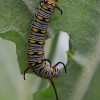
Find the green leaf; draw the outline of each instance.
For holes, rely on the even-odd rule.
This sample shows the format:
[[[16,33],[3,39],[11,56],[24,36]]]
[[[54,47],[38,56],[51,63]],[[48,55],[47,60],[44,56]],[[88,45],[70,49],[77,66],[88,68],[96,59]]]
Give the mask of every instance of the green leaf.
[[[100,20],[100,1],[98,0],[73,0],[75,1],[69,0],[59,0],[58,3],[59,8],[61,8],[63,12],[63,15],[60,15],[60,11],[56,8],[55,11],[51,19],[51,21],[48,27],[48,35],[54,34],[59,32],[60,31],[64,31],[68,33],[70,37],[70,49],[68,53],[69,57],[69,62],[67,65],[66,63],[67,67],[68,74],[66,75],[63,68],[61,71],[61,74],[59,78],[55,79],[54,80],[58,94],[59,100],[99,100],[100,98],[100,94],[99,96],[100,90],[100,77],[99,79],[100,71]],[[9,40],[15,43],[16,45],[16,51],[20,68],[22,74],[27,67],[26,53],[27,43],[27,37],[29,34],[31,21],[40,0],[25,0],[21,1],[17,0],[8,0],[10,1],[5,0],[1,0],[0,3],[0,36],[5,39]],[[52,87],[51,84],[48,88],[37,91],[34,95],[34,100],[55,100],[55,95]],[[53,59],[53,56],[56,51],[51,48],[49,59]],[[56,47],[58,38],[54,38],[54,42],[51,47]]]

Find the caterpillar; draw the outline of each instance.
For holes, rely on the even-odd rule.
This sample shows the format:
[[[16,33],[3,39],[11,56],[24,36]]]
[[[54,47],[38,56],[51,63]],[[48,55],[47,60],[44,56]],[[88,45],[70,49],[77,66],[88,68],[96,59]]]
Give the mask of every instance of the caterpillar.
[[[56,89],[53,81],[52,78],[57,77],[60,75],[60,71],[57,66],[60,64],[62,64],[64,67],[66,75],[67,73],[66,67],[63,62],[59,62],[52,66],[50,61],[49,59],[45,59],[44,56],[44,50],[45,40],[45,36],[47,32],[47,27],[55,8],[58,8],[56,9],[60,10],[62,16],[62,11],[57,5],[58,0],[42,0],[39,4],[39,5],[34,16],[34,19],[31,25],[30,36],[29,34],[28,42],[27,55],[28,63],[28,67],[24,72],[24,81],[25,79],[25,74],[28,69],[32,69],[33,72],[37,75],[43,78],[45,78],[49,79],[54,89],[56,97],[56,100],[58,100],[58,97]]]

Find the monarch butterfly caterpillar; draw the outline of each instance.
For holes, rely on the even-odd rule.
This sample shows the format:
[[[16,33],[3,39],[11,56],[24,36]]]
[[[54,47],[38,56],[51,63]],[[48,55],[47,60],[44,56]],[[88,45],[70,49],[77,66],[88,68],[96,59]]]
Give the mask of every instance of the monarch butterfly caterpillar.
[[[32,22],[30,36],[29,34],[28,43],[27,53],[28,63],[29,67],[24,71],[24,81],[25,79],[25,74],[27,70],[31,68],[34,73],[41,77],[49,79],[54,89],[56,97],[56,100],[58,100],[57,92],[54,84],[52,78],[57,77],[59,76],[60,72],[60,71],[57,66],[59,65],[57,64],[62,64],[64,66],[65,72],[66,74],[67,72],[66,68],[63,62],[59,62],[52,66],[50,60],[44,58],[44,49],[45,39],[45,35],[47,31],[47,27],[49,22],[50,22],[50,19],[55,8],[59,9],[62,15],[62,11],[57,5],[57,1],[59,0],[42,0],[39,5],[34,17],[34,21]]]

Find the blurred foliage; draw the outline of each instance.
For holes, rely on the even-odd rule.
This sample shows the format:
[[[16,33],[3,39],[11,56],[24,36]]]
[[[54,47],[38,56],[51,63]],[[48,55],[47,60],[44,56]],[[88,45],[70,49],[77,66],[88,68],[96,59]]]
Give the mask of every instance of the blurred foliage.
[[[51,35],[51,36],[60,31],[64,31],[68,33],[70,37],[70,44],[71,48],[68,53],[69,57],[69,61],[67,65],[67,69],[68,73],[67,76],[62,69],[60,78],[54,79],[58,93],[59,99],[60,100],[99,100],[100,98],[100,94],[99,96],[100,90],[100,77],[99,79],[100,71],[100,1],[98,0],[73,0],[75,1],[69,0],[59,0],[58,2],[58,6],[62,9],[63,13],[61,17],[59,10],[55,9],[55,11],[51,19],[51,21],[49,25],[48,35],[52,34]],[[27,43],[27,37],[29,33],[30,28],[30,24],[35,11],[40,0],[7,0],[1,0],[0,3],[0,37],[11,41],[15,43],[16,45],[16,49],[17,57],[16,62],[18,59],[21,74],[27,67],[26,53]],[[29,97],[31,96],[31,88],[28,86],[31,82],[31,86],[34,85],[34,89],[36,87],[32,82],[31,80],[29,84],[25,85],[20,74],[20,73],[17,73],[15,69],[9,68],[10,67],[9,65],[7,70],[3,66],[7,66],[8,62],[5,61],[10,60],[10,62],[13,62],[13,59],[6,59],[5,54],[7,51],[8,53],[8,57],[14,56],[12,55],[9,56],[9,52],[5,49],[1,51],[0,66],[1,66],[0,73],[2,77],[1,76],[0,89],[0,99],[6,100],[7,99],[11,99],[10,97],[12,96],[13,100],[15,100],[14,98],[16,98],[16,100],[28,100],[33,98]],[[34,100],[55,100],[55,96],[52,88],[51,85],[48,88],[37,91],[34,95]],[[39,80],[37,77],[33,79],[36,83],[37,81],[38,86],[40,85]],[[58,38],[54,40],[54,44],[52,44],[52,47],[56,46]],[[15,80],[13,76],[15,76],[14,71],[17,74],[15,78]],[[4,75],[8,75],[9,79],[9,81],[7,77],[8,76],[2,76]],[[0,48],[3,48],[0,42]],[[7,45],[5,46],[8,46],[9,50],[12,49]],[[53,48],[49,49],[52,50],[56,52]],[[4,83],[9,85],[8,86],[4,85],[3,86]],[[22,85],[17,85],[19,83]],[[20,95],[16,93],[18,93],[19,91]],[[6,91],[10,91],[11,92],[6,92]],[[69,52],[72,51],[73,53]],[[14,66],[14,62],[13,65],[11,66]],[[50,54],[51,55],[55,53]],[[9,72],[9,74],[6,73]],[[18,78],[21,77],[20,79]]]

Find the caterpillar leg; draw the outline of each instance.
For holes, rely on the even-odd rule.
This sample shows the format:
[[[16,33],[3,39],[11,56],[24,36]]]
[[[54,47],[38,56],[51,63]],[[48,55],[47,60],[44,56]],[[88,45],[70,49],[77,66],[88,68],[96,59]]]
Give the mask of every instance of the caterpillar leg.
[[[50,81],[54,89],[56,97],[56,100],[58,100],[58,96],[57,93],[56,88],[52,79],[53,78],[49,78]]]
[[[24,71],[24,77],[23,75],[24,79],[25,81],[25,75],[28,69],[30,69],[32,67],[31,64],[30,64],[28,68]]]
[[[62,64],[64,67],[66,75],[67,73],[67,72],[65,64],[63,62],[59,62],[57,63],[53,66],[51,67],[54,68],[58,66],[58,64]]]

